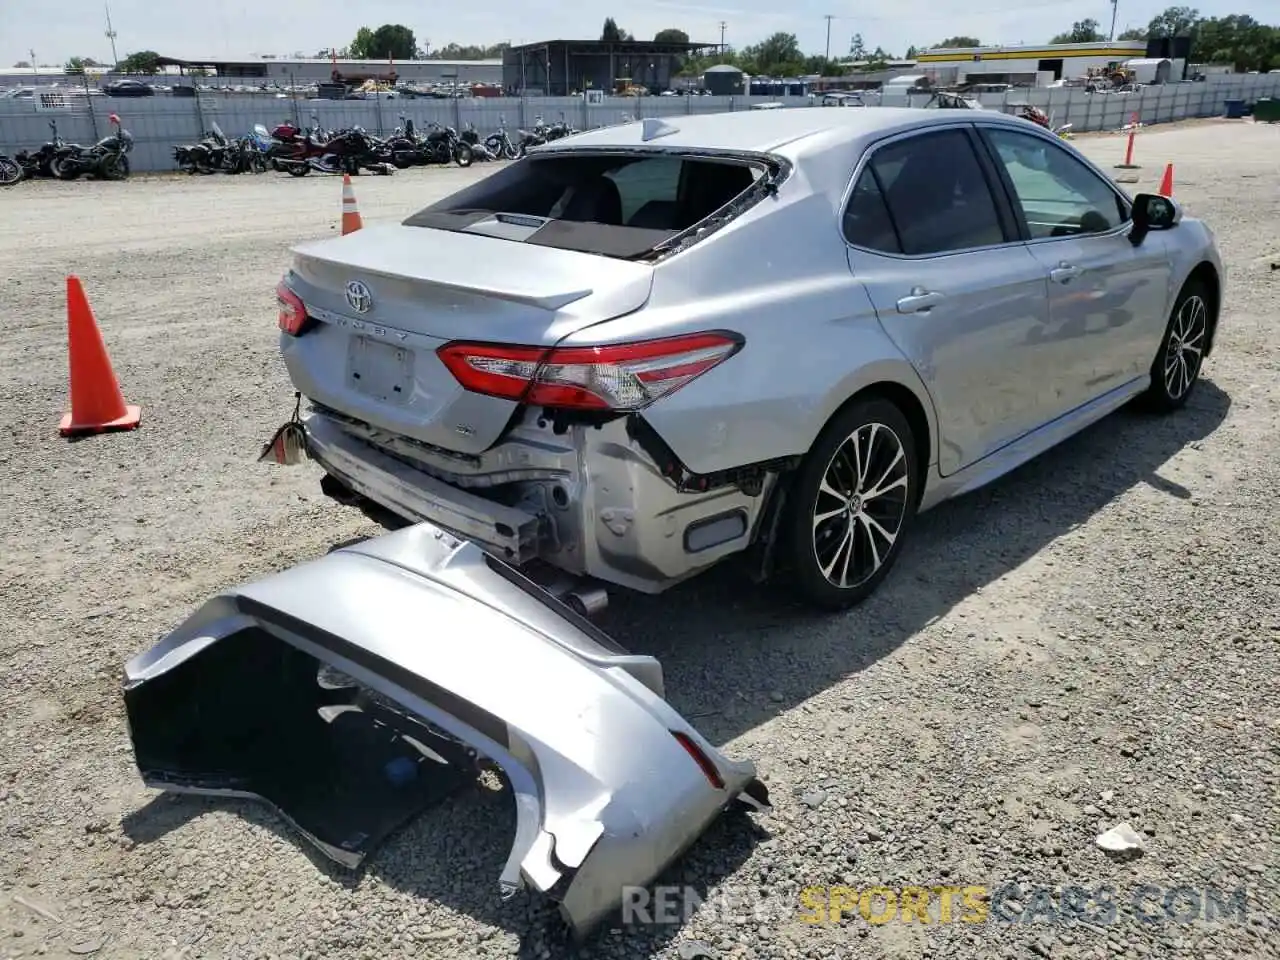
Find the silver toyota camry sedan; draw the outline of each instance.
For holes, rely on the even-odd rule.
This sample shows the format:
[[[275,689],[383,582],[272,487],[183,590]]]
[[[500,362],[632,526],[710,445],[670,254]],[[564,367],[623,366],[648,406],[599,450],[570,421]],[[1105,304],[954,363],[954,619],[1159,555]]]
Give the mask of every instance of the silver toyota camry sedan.
[[[655,594],[737,554],[757,579],[782,578],[814,605],[838,609],[865,599],[893,567],[919,511],[988,483],[1134,399],[1171,412],[1187,402],[1216,336],[1224,273],[1212,232],[1168,197],[1126,194],[1070,145],[1024,120],[996,113],[879,108],[853,111],[790,109],[647,120],[559,139],[396,224],[300,246],[278,289],[282,356],[303,404],[291,424],[296,448],[323,467],[326,492],[404,523],[431,522],[520,567],[556,567],[567,585],[560,594],[589,612],[613,586]]]

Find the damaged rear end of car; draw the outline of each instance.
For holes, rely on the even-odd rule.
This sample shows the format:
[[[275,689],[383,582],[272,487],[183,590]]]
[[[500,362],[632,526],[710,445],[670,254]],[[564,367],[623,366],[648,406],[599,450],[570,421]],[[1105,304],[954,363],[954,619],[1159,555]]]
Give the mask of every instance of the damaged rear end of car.
[[[768,809],[768,795],[752,764],[725,757],[665,701],[661,666],[651,657],[628,654],[605,634],[495,557],[426,523],[334,550],[325,557],[221,593],[125,668],[124,702],[138,768],[146,785],[170,792],[253,798],[267,802],[328,857],[353,870],[408,819],[476,781],[481,770],[498,767],[513,800],[516,837],[497,884],[503,900],[525,887],[553,897],[574,933],[581,938],[618,907],[626,887],[647,885],[729,807]]]
[[[344,503],[377,507],[399,522],[429,522],[473,541],[518,567],[540,559],[590,590],[595,580],[656,593],[744,547],[758,523],[768,477],[752,474],[745,494],[720,477],[692,476],[643,420],[644,411],[700,378],[718,377],[745,345],[728,316],[709,321],[670,305],[689,285],[679,254],[699,247],[762,203],[790,173],[788,160],[764,152],[663,148],[657,144],[541,150],[395,224],[301,246],[278,291],[281,353],[294,388],[306,402],[286,430],[300,453],[294,458],[268,444],[263,456],[284,464],[307,457],[324,468],[324,492]],[[649,516],[664,518],[661,525],[631,522]]]

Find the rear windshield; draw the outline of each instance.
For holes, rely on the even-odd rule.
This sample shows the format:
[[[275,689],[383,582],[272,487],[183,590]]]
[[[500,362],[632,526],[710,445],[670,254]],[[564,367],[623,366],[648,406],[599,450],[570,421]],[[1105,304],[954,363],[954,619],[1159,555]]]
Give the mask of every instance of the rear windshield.
[[[642,258],[657,246],[702,221],[749,189],[765,171],[762,166],[735,159],[713,159],[656,153],[648,156],[632,154],[560,154],[528,157],[424,209],[404,221],[405,225],[479,233],[518,241],[628,259]]]

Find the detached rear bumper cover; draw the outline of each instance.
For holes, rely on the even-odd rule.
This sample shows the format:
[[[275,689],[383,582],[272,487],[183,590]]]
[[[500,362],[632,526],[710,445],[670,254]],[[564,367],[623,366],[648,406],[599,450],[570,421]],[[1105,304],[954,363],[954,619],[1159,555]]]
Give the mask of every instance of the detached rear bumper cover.
[[[645,886],[731,804],[767,808],[769,799],[751,764],[725,758],[665,702],[658,661],[630,654],[495,558],[425,522],[366,542],[214,597],[154,648],[126,665],[124,698],[138,766],[147,785],[171,791],[258,797],[272,804],[330,858],[354,868],[393,830],[433,801],[474,779],[468,761],[477,755],[500,766],[515,798],[516,838],[498,884],[504,899],[526,884],[557,899],[567,922],[582,936],[619,905],[625,886]]]

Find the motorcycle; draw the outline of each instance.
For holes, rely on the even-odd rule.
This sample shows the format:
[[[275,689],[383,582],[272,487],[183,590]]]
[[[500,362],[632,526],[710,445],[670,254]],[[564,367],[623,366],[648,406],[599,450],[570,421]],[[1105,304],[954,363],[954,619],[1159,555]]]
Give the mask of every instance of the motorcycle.
[[[265,172],[267,166],[265,156],[260,147],[258,136],[250,134],[230,141],[223,156],[222,171],[227,174],[260,173]],[[261,131],[265,134],[265,127]]]
[[[24,176],[23,167],[14,159],[5,154],[0,154],[0,186],[10,186],[19,182]]]
[[[318,118],[314,117],[317,126],[300,137],[298,128],[286,122],[271,132],[271,137],[277,141],[270,150],[269,160],[275,169],[297,177],[305,176],[313,170],[327,174],[345,173],[356,176],[362,167],[386,176],[396,169],[390,164],[377,159],[372,139],[359,127],[333,134],[319,129]]]
[[[569,136],[577,132],[562,118],[559,122],[552,124],[546,124],[541,115],[537,115],[533,128],[526,130],[522,128],[519,132],[521,139],[517,149],[517,156],[524,156],[528,149]]]
[[[101,139],[91,147],[86,148],[75,144],[65,144],[57,151],[49,167],[58,179],[73,180],[84,174],[90,174],[96,178],[110,180],[125,180],[129,175],[130,169],[127,154],[133,149],[134,139],[131,133],[123,128],[119,116],[113,113],[107,118],[115,131]]]
[[[470,145],[462,140],[455,129],[432,121],[429,125],[430,130],[426,138],[426,146],[430,162],[441,164],[455,163],[462,168],[470,166],[474,155]]]
[[[520,139],[516,149],[517,157],[524,157],[529,149],[545,144],[548,140],[545,126],[542,122],[541,116],[535,118],[535,126],[529,129],[519,129],[518,134]]]
[[[174,159],[180,171],[192,174],[198,173],[208,175],[224,167],[230,143],[215,121],[210,131],[196,144],[174,146],[173,151]]]
[[[414,134],[413,121],[402,114],[398,117],[401,125],[381,144],[383,159],[390,162],[398,169],[405,169],[411,166],[422,165],[428,162],[428,152]]]
[[[483,143],[479,141],[479,135],[472,123],[468,123],[466,128],[460,135],[461,142],[469,147],[474,160],[489,161],[500,159],[500,155],[489,149],[487,142]]]
[[[43,144],[36,152],[22,151],[18,152],[13,158],[23,170],[24,178],[30,179],[43,178],[52,178],[54,174],[51,167],[53,159],[56,155],[66,144],[58,134],[56,121],[50,119],[49,126],[52,132],[52,140]]]
[[[514,159],[518,156],[517,146],[513,143],[507,130],[504,117],[499,118],[499,130],[485,139],[484,144],[488,151],[496,157],[509,160]]]
[[[545,127],[545,136],[548,141],[557,140],[572,135],[577,132],[565,119],[562,113],[560,121]]]

